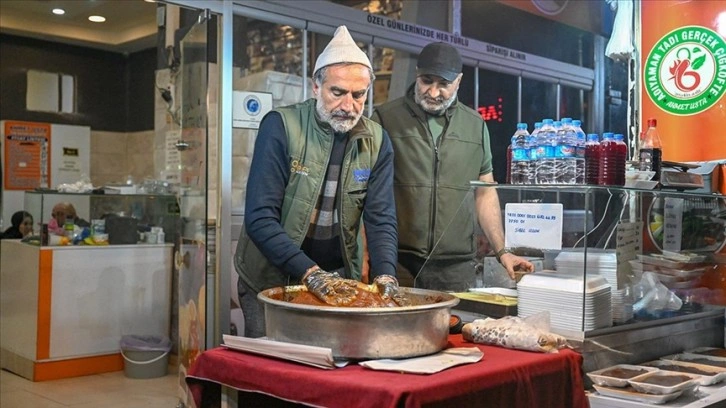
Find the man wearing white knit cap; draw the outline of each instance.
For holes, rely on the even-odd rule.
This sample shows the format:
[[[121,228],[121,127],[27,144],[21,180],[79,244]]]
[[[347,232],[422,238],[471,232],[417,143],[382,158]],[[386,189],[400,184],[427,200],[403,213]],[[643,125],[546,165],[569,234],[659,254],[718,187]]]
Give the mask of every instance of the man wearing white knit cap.
[[[393,151],[387,133],[376,123],[362,116],[368,91],[375,77],[369,59],[358,47],[345,26],[340,26],[316,62],[313,77],[313,98],[298,104],[275,109],[262,119],[257,137],[247,185],[245,223],[235,254],[235,266],[240,276],[238,290],[245,319],[245,337],[265,336],[264,314],[256,298],[258,291],[301,282],[323,304],[347,306],[357,298],[356,282],[362,279],[361,224],[365,227],[370,257],[370,277],[385,302],[390,305],[404,304],[408,301],[398,293],[398,283],[395,277],[397,260],[397,227],[393,189]]]

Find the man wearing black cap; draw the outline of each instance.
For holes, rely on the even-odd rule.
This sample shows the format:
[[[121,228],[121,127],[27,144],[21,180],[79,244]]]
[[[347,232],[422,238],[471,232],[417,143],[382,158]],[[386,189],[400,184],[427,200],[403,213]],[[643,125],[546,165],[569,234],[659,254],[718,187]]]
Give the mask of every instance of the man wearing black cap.
[[[485,123],[476,111],[458,102],[457,93],[462,77],[462,59],[457,49],[445,43],[431,43],[423,49],[418,57],[416,82],[409,87],[405,96],[379,106],[372,115],[372,119],[381,124],[388,132],[394,148],[394,189],[398,220],[398,262],[416,277],[416,286],[432,289],[461,291],[474,286],[474,266],[472,262],[476,249],[472,240],[474,221],[472,208],[476,207],[477,219],[502,265],[513,279],[515,268],[532,272],[533,264],[508,252],[505,248],[499,201],[496,190],[491,188],[477,188],[475,199],[468,194],[471,180],[493,182],[489,134]]]

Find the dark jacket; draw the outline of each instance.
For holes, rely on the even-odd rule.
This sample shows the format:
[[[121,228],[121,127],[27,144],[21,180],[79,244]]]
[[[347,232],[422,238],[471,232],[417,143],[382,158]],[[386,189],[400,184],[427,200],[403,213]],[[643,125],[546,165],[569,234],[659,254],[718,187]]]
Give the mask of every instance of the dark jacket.
[[[315,99],[273,111],[263,119],[258,134],[247,186],[245,213],[245,227],[241,234],[235,255],[235,265],[241,279],[255,291],[298,282],[307,268],[316,264],[300,248],[310,224],[310,218],[324,182],[328,158],[332,149],[333,131],[329,126],[318,121],[315,111]],[[360,277],[361,253],[358,237],[362,217],[365,224],[371,263],[371,275],[389,274],[395,275],[397,237],[395,207],[393,201],[393,154],[389,138],[379,125],[362,117],[358,124],[351,130],[341,171],[337,203],[341,229],[342,253],[350,276]]]

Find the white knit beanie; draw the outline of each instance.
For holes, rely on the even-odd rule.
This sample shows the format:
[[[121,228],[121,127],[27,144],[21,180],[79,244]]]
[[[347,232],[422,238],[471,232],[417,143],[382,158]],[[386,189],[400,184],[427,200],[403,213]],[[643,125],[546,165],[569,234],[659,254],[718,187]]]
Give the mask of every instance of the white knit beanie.
[[[313,73],[317,72],[319,69],[329,65],[341,63],[358,63],[367,66],[372,72],[372,66],[366,54],[358,47],[348,31],[346,26],[342,25],[337,28],[333,37],[321,54],[317,58]]]

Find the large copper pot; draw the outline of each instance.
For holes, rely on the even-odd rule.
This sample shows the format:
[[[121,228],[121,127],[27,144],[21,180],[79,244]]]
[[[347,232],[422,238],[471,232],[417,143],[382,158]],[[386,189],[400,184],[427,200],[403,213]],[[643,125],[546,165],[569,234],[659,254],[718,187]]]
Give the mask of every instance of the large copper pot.
[[[331,348],[335,358],[356,359],[406,358],[436,353],[446,347],[447,342],[451,309],[459,303],[459,299],[449,293],[412,288],[401,288],[402,292],[408,295],[412,302],[413,306],[386,308],[363,308],[303,305],[273,298],[273,288],[258,293],[258,299],[264,304],[266,323],[266,336],[273,340]],[[283,289],[289,292],[305,290],[304,286],[289,286]]]

